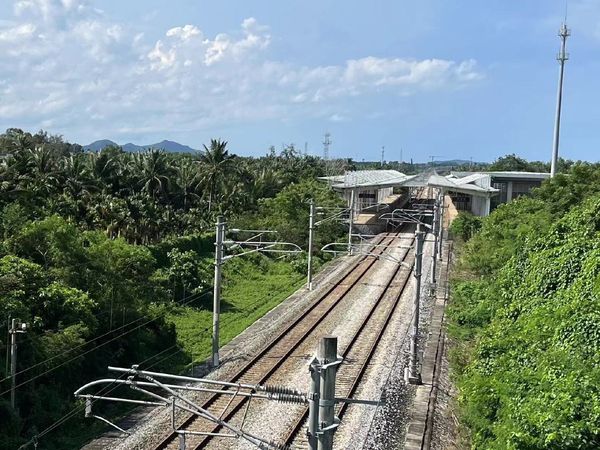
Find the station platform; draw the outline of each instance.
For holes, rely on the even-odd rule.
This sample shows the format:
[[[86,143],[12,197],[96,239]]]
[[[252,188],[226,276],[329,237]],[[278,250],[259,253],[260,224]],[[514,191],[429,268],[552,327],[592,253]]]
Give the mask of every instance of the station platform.
[[[408,194],[393,194],[384,198],[384,200],[375,207],[373,207],[362,212],[356,216],[353,223],[355,228],[362,234],[377,234],[386,231],[386,221],[379,219],[382,214],[391,212],[395,209],[404,207],[409,199]]]

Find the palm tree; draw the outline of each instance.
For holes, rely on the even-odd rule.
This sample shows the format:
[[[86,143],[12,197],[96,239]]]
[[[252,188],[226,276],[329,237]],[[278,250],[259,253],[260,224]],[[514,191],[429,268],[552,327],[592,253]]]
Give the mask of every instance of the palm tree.
[[[138,153],[133,156],[134,175],[138,180],[141,187],[141,190],[145,192],[155,200],[157,195],[164,193],[169,184],[172,171],[164,151],[154,149],[150,149],[143,153]]]
[[[28,174],[24,176],[25,182],[33,195],[40,198],[46,198],[57,189],[59,182],[58,176],[59,172],[58,161],[54,152],[49,148],[43,145],[28,150],[30,155],[29,166],[30,170]]]
[[[187,210],[191,202],[200,198],[197,192],[200,184],[198,169],[193,165],[191,161],[187,159],[180,159],[174,168],[175,176],[174,174],[173,192],[175,199],[178,200],[178,204],[182,205],[184,210]]]
[[[93,179],[90,167],[83,155],[74,155],[72,154],[61,159],[60,164],[62,183],[64,189],[74,197],[87,197],[93,192],[97,192],[97,186]]]
[[[202,179],[204,185],[208,190],[208,212],[212,211],[212,206],[217,194],[217,188],[223,185],[226,174],[235,172],[234,163],[235,155],[230,155],[226,147],[228,142],[219,140],[211,139],[210,148],[204,145],[205,150],[201,155],[199,159],[203,174]]]

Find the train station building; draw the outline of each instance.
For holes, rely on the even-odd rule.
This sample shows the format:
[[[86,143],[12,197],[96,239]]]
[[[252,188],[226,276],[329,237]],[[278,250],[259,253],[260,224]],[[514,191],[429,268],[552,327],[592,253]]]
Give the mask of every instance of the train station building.
[[[409,176],[395,170],[363,170],[347,172],[343,175],[326,177],[321,177],[318,179],[328,182],[332,189],[340,193],[350,207],[354,194],[354,210],[355,216],[365,210],[375,210],[395,205],[401,200],[402,194],[398,189],[415,176]]]
[[[402,208],[417,191],[425,189],[440,189],[452,202],[456,211],[468,211],[478,216],[486,216],[499,205],[510,201],[522,195],[528,195],[533,188],[540,186],[543,181],[549,177],[550,173],[501,171],[479,172],[452,172],[444,177],[433,170],[416,175],[407,175],[394,170],[362,170],[347,172],[343,175],[324,177],[318,179],[328,182],[332,189],[340,193],[349,206],[353,205],[355,219],[358,226],[376,223],[381,212],[389,212],[397,208]]]
[[[550,173],[534,172],[494,171],[488,172],[451,172],[449,178],[455,180],[463,180],[469,177],[481,177],[482,183],[488,184],[499,192],[491,198],[490,209],[487,214],[501,204],[506,203],[523,195],[529,195],[533,188],[540,187],[542,182],[550,177]]]

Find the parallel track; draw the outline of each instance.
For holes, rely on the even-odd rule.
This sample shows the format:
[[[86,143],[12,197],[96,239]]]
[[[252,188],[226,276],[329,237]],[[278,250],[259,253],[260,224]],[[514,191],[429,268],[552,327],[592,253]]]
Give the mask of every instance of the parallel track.
[[[377,299],[348,344],[341,354],[344,359],[338,370],[336,377],[336,397],[351,398],[355,393],[390,322],[398,308],[404,290],[408,284],[413,270],[415,256],[413,249],[405,254],[403,260],[404,265],[399,264],[394,273],[388,281],[385,289]],[[291,448],[308,448],[307,436],[305,432],[308,416],[308,407],[306,406],[287,435],[283,444]],[[336,409],[336,416],[341,419],[347,410],[349,404],[341,402]]]
[[[227,381],[253,384],[263,384],[309,335],[314,331],[317,326],[346,296],[366,275],[378,259],[374,257],[363,257],[348,271],[344,275],[341,280],[333,285],[322,295],[302,314],[235,374]],[[231,397],[215,394],[207,399],[202,405],[203,408],[220,413],[225,410],[222,419],[228,420],[236,414],[246,402],[245,398],[236,397],[231,401]],[[213,423],[195,416],[190,416],[179,424],[178,428],[213,433],[218,432],[221,428]],[[178,435],[172,432],[153,448],[157,450],[168,449],[178,449]],[[386,235],[377,239],[375,244],[383,244],[383,247],[375,247],[374,254],[382,254],[394,241],[400,233],[395,233],[391,236]],[[187,436],[186,441],[196,449],[203,448],[210,440],[212,436]]]

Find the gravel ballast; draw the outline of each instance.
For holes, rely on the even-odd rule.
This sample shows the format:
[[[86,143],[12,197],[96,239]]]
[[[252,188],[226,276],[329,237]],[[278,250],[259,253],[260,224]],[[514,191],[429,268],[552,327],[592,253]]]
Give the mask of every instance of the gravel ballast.
[[[407,423],[406,412],[414,394],[414,388],[404,383],[403,374],[407,361],[414,292],[414,277],[411,276],[392,319],[371,361],[355,397],[369,399],[385,398],[385,405],[379,406],[350,405],[335,436],[335,449],[371,448],[376,449],[401,448]],[[321,336],[330,334],[338,337],[338,348],[345,347],[394,272],[397,263],[382,258],[376,262],[368,277],[356,285],[343,300],[343,307],[336,307],[321,323],[318,334],[308,338],[269,380],[269,384],[280,384],[308,392],[309,381],[308,364],[315,352]],[[349,269],[360,257],[343,257],[322,271],[315,279],[316,289],[311,292],[301,289],[267,314],[221,349],[223,365],[218,370],[205,374],[206,367],[199,368],[195,375],[216,379],[226,379],[275,336]],[[284,404],[262,400],[252,400],[245,419],[244,430],[267,439],[279,442],[302,409],[299,405]],[[156,408],[131,430],[132,435],[111,447],[118,450],[151,448],[170,428],[170,409]],[[420,344],[427,340],[427,328],[432,300],[428,297],[432,247],[431,243],[426,243],[424,251],[420,333]],[[217,449],[245,449],[256,448],[242,439],[215,438],[206,448]],[[402,236],[401,245],[407,245],[414,235],[407,233]],[[189,398],[199,402],[205,396],[188,394]],[[392,253],[397,257],[407,250],[396,248]],[[235,419],[232,424],[239,426]]]

